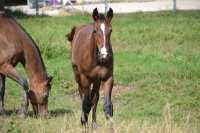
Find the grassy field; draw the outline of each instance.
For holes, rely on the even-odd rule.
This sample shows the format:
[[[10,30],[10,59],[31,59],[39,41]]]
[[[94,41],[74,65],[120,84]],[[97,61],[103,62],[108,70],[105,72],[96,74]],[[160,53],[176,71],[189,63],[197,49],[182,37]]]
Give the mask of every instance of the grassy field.
[[[113,96],[114,112],[114,129],[116,133],[123,133],[125,132],[132,133],[197,133],[200,129],[200,34],[200,11],[190,11],[188,12],[178,12],[175,14],[171,12],[149,13],[141,13],[122,15],[115,15],[113,21],[112,45],[114,50],[115,64],[114,72],[115,78],[115,85],[120,86],[121,90],[120,95]],[[37,43],[40,49],[49,73],[54,76],[49,102],[50,117],[46,120],[33,118],[31,106],[29,109],[30,113],[28,119],[21,119],[16,116],[16,111],[20,105],[20,95],[19,86],[14,82],[8,79],[6,84],[5,107],[12,114],[7,118],[0,116],[0,132],[13,132],[17,133],[26,132],[44,133],[48,132],[53,133],[62,132],[81,132],[80,118],[80,102],[70,63],[68,50],[70,46],[65,37],[70,30],[72,26],[92,22],[91,16],[83,16],[77,15],[61,17],[31,17],[18,14],[14,14],[19,22],[31,35]],[[98,132],[108,132],[108,127],[102,109],[103,101],[101,97],[97,112]],[[25,76],[24,71],[19,64],[17,69]],[[89,125],[92,123],[90,119]]]

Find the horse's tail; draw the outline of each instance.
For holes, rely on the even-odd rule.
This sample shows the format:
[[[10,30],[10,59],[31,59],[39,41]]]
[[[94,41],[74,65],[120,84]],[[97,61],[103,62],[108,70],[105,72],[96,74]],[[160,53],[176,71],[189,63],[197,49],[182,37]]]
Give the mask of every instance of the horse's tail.
[[[70,33],[69,32],[66,36],[68,40],[68,41],[72,42],[72,40],[73,40],[76,28],[77,27],[73,27]]]

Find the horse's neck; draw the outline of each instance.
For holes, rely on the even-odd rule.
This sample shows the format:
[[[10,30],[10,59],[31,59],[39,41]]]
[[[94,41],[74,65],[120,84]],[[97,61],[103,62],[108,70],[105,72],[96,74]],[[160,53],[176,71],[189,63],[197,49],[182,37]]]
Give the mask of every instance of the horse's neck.
[[[45,67],[42,60],[41,56],[39,52],[39,50],[35,44],[32,40],[31,40],[24,44],[24,45],[25,67],[27,73],[28,79],[29,77],[29,82],[40,82],[46,79],[47,77],[47,75]]]
[[[91,40],[92,43],[90,45],[90,51],[89,51],[91,55],[92,60],[91,58],[92,61],[92,64],[95,65],[97,64],[97,45],[95,44],[96,42],[95,43],[94,39]]]

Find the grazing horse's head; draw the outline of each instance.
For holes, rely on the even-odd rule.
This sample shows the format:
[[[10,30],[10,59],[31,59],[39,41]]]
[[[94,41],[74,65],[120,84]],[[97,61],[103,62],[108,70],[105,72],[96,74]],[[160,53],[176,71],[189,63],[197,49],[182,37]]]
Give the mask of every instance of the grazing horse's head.
[[[106,18],[103,14],[99,14],[97,9],[96,7],[93,11],[92,18],[93,16],[94,22],[94,28],[93,35],[95,39],[95,43],[97,46],[98,54],[99,58],[103,60],[110,56],[109,50],[111,46],[110,42],[110,38],[112,30],[111,22],[113,15],[113,11],[111,7],[108,12]]]
[[[37,115],[44,117],[46,117],[48,113],[48,100],[49,92],[51,88],[51,84],[50,83],[52,79],[51,75],[50,77],[49,77],[45,80],[39,84],[35,85],[36,89],[30,89],[29,92],[29,96],[31,103],[33,107],[33,110],[36,116],[39,116]]]

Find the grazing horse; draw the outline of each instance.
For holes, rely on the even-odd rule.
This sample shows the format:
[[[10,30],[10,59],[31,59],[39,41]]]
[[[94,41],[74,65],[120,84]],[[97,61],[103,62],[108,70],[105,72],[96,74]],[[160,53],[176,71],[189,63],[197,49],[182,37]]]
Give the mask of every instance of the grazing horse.
[[[96,129],[96,110],[99,98],[99,93],[100,85],[104,92],[104,109],[105,115],[107,119],[111,120],[113,113],[113,106],[111,100],[111,96],[113,85],[113,53],[111,45],[110,38],[112,30],[111,22],[113,15],[113,10],[110,8],[108,12],[106,18],[103,14],[99,14],[97,8],[94,8],[92,16],[95,23],[80,26],[78,27],[74,27],[71,32],[67,35],[68,39],[71,43],[71,60],[76,82],[78,83],[79,91],[80,96],[82,101],[82,108],[81,121],[82,125],[86,125],[88,120],[88,116],[92,107],[92,127]]]
[[[17,82],[22,88],[23,98],[22,96],[21,108],[19,111],[19,115],[22,117],[26,117],[29,103],[29,98],[32,105],[35,116],[46,116],[48,112],[48,97],[50,88],[50,84],[52,77],[49,77],[47,73],[42,59],[38,47],[29,35],[14,19],[5,13],[0,15],[0,114],[6,114],[4,107],[4,100],[5,84],[6,76]],[[26,74],[27,72],[28,82],[19,75],[15,67],[20,62],[25,68]]]

